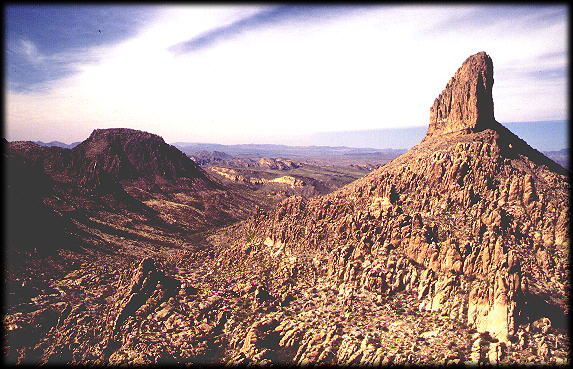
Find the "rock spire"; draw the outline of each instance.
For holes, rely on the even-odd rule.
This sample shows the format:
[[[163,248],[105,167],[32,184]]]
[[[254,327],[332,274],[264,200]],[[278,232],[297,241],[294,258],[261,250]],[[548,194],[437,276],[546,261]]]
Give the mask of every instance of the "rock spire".
[[[430,119],[427,136],[434,136],[454,132],[468,133],[480,131],[484,129],[493,128],[499,124],[495,120],[492,93],[492,89],[494,81],[493,74],[493,64],[489,55],[482,51],[467,58],[447,84],[444,90],[435,100],[430,110]]]

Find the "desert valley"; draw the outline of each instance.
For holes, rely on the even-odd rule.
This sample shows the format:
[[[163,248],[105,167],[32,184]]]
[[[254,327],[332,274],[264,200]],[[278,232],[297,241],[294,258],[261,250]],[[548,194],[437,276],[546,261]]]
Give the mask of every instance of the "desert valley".
[[[11,364],[154,364],[158,363],[263,364],[424,364],[569,363],[569,190],[569,170],[535,149],[495,120],[492,90],[494,82],[493,60],[484,51],[467,57],[434,101],[415,102],[431,106],[427,133],[420,143],[408,150],[374,150],[325,147],[292,148],[232,146],[209,147],[187,144],[170,145],[154,133],[124,128],[95,129],[87,139],[70,147],[4,140],[6,215],[5,262],[4,357]]]

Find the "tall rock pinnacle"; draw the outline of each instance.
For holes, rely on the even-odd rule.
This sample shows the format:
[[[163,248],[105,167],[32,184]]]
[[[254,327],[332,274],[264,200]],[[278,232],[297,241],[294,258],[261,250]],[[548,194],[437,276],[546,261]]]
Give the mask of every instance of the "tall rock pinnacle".
[[[467,58],[447,84],[444,90],[435,100],[430,110],[430,119],[427,136],[432,136],[459,131],[466,133],[480,131],[484,129],[493,128],[498,125],[495,121],[492,94],[492,89],[494,81],[493,74],[493,64],[489,55],[482,51]]]

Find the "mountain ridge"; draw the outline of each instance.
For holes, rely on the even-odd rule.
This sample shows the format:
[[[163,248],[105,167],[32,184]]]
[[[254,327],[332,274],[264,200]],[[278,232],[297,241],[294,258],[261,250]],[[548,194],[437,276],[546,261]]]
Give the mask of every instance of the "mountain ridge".
[[[473,95],[491,96],[491,91],[479,92],[478,85],[491,90],[493,83],[493,71],[484,52],[470,57],[459,70],[470,71],[465,77],[470,83],[450,81],[437,101],[447,100],[449,96],[469,96],[464,103],[474,105],[460,110],[442,109],[435,101],[430,113],[430,125],[434,124],[420,144],[362,178],[327,195],[306,200],[296,196],[286,199],[278,207],[228,228],[235,241],[223,232],[211,240],[222,247],[217,262],[238,274],[241,266],[229,265],[228,260],[237,260],[235,255],[256,248],[275,256],[276,264],[289,266],[286,272],[267,282],[268,293],[279,295],[289,292],[284,283],[296,283],[309,287],[322,280],[326,288],[351,296],[359,291],[369,291],[375,296],[389,296],[400,292],[417,294],[418,309],[451,317],[484,334],[490,334],[500,343],[489,360],[499,359],[498,349],[507,354],[509,347],[525,335],[523,327],[544,315],[556,326],[563,327],[567,318],[569,210],[566,204],[569,191],[568,172],[547,158],[496,122],[493,116],[493,106]],[[246,360],[257,363],[262,352],[256,350]],[[320,347],[299,348],[307,353]],[[255,259],[248,257],[246,263],[255,263]],[[453,119],[443,118],[453,111]],[[524,348],[522,343],[515,347],[517,351]],[[483,354],[475,353],[480,361]]]

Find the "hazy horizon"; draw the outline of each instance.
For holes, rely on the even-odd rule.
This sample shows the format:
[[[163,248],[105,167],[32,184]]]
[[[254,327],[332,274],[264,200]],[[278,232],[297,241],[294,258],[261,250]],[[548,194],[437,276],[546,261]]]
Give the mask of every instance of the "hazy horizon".
[[[250,6],[160,5],[149,6],[113,5],[10,5],[5,7],[6,138],[11,141],[20,140],[75,142],[87,138],[93,129],[119,127],[138,129],[158,134],[168,142],[187,141],[229,144],[281,140],[291,145],[305,137],[309,143],[328,132],[406,129],[427,126],[430,106],[459,66],[469,56],[484,49],[493,59],[495,117],[501,122],[567,120],[568,6],[481,5],[377,6]]]
[[[319,132],[306,136],[301,136],[292,141],[284,141],[279,138],[269,141],[255,141],[243,143],[230,143],[175,140],[165,142],[172,144],[199,144],[232,146],[237,145],[272,145],[295,146],[317,146],[342,147],[368,149],[408,149],[420,142],[426,133],[427,127],[422,126],[404,128],[369,130],[360,130],[340,132]],[[523,139],[531,146],[542,151],[557,151],[569,148],[569,133],[568,120],[560,121],[524,122],[510,122],[502,124]],[[85,140],[86,138],[67,142],[56,138],[44,141],[28,139],[23,141],[40,141],[44,143],[57,142],[63,143],[68,145]]]

